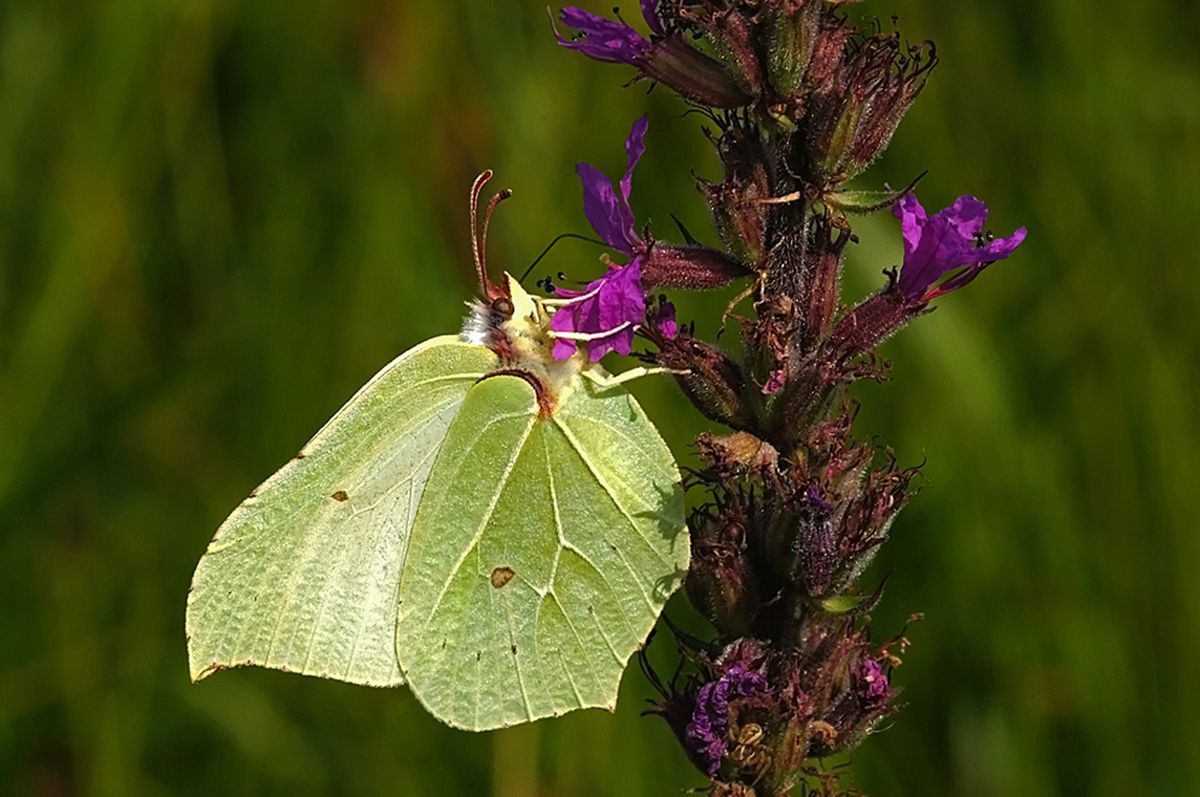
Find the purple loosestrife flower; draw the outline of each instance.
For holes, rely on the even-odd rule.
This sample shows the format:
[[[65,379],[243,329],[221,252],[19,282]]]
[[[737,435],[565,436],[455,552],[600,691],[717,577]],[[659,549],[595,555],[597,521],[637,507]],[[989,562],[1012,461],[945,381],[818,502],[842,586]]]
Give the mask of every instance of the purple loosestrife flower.
[[[631,353],[635,327],[643,322],[646,312],[646,301],[641,279],[640,262],[636,259],[627,265],[614,265],[599,279],[592,282],[582,291],[558,289],[556,295],[568,300],[555,313],[551,320],[551,329],[557,335],[553,349],[553,356],[560,360],[569,358],[575,352],[577,340],[583,343],[591,361],[596,361],[612,350],[624,356]]]
[[[1026,237],[1026,228],[1022,227],[1006,238],[991,239],[983,233],[988,211],[987,205],[977,198],[967,195],[961,196],[950,206],[929,217],[914,193],[910,192],[900,199],[892,212],[901,222],[904,245],[904,258],[898,282],[899,290],[911,301],[923,303],[970,283],[987,265],[1010,256]],[[940,282],[948,274],[953,275]]]
[[[678,333],[678,326],[675,315],[675,306],[664,296],[659,296],[659,302],[656,308],[649,314],[648,318],[653,328],[664,337],[670,339],[675,337]]]
[[[686,742],[695,754],[706,763],[708,777],[715,777],[727,750],[729,729],[729,700],[763,693],[769,689],[766,678],[760,673],[747,669],[744,663],[739,661],[716,680],[705,684],[698,692],[690,721],[686,729]]]
[[[778,368],[770,371],[768,380],[761,388],[762,395],[773,395],[782,390],[786,383],[786,370],[782,368]]]
[[[636,231],[633,212],[629,204],[633,172],[645,150],[644,138],[648,127],[648,117],[643,116],[634,122],[625,144],[627,159],[627,168],[619,182],[619,191],[615,191],[611,179],[597,168],[587,163],[579,163],[575,169],[583,184],[585,214],[593,228],[602,240],[615,250],[627,255],[634,255],[636,250],[644,250],[646,246]]]
[[[665,29],[658,13],[658,6],[661,0],[641,0],[640,4],[644,18],[653,33],[659,36],[665,35]]]
[[[579,163],[576,170],[582,180],[585,213],[593,228],[602,240],[615,250],[634,258],[626,265],[613,265],[603,277],[591,283],[582,291],[558,289],[555,296],[565,299],[551,320],[551,330],[556,333],[565,333],[556,340],[553,353],[558,360],[570,357],[576,349],[576,340],[585,344],[590,360],[595,361],[611,350],[627,356],[631,351],[635,327],[644,322],[647,306],[641,274],[641,253],[648,248],[636,231],[633,213],[629,204],[633,172],[645,149],[644,138],[648,125],[648,117],[642,117],[634,123],[626,143],[627,167],[616,189],[608,176],[590,164]],[[665,334],[674,327],[673,308],[669,325],[664,318],[657,327]]]
[[[891,693],[887,677],[879,663],[874,658],[869,658],[863,661],[860,672],[860,678],[862,682],[860,693],[868,704],[877,705],[887,700]]]
[[[929,217],[914,193],[908,192],[896,204],[892,212],[901,222],[904,256],[899,276],[884,290],[861,303],[839,321],[832,334],[831,346],[843,358],[867,351],[891,335],[910,319],[924,312],[929,302],[969,283],[990,264],[1010,256],[1026,238],[1026,228],[1021,227],[1008,237],[994,238],[984,230],[988,212],[987,205],[975,197],[963,195],[946,208]]]
[[[648,52],[652,43],[623,21],[612,20],[595,15],[576,7],[563,7],[561,18],[563,23],[583,34],[582,38],[568,39],[554,32],[560,45],[578,51],[591,58],[602,61],[638,65]],[[652,30],[661,35],[661,25],[653,8],[655,2],[642,2],[643,12]]]
[[[637,68],[644,77],[665,84],[687,99],[714,107],[730,108],[746,105],[752,98],[743,91],[721,63],[691,46],[678,31],[669,32],[657,8],[658,0],[641,0],[641,9],[652,35],[649,40],[623,21],[604,18],[572,6],[564,7],[560,16],[563,24],[581,34],[574,38],[563,37],[555,28],[555,36],[560,45],[600,61],[627,64]]]

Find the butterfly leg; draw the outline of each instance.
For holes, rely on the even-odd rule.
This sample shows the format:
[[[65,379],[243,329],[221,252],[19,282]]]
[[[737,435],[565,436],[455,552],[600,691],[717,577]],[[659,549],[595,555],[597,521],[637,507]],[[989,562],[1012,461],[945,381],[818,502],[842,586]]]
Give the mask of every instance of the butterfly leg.
[[[673,369],[655,366],[653,367],[639,366],[615,375],[600,373],[592,369],[584,369],[581,374],[602,389],[610,389],[627,383],[642,377],[662,374],[683,375],[690,373],[688,369]]]

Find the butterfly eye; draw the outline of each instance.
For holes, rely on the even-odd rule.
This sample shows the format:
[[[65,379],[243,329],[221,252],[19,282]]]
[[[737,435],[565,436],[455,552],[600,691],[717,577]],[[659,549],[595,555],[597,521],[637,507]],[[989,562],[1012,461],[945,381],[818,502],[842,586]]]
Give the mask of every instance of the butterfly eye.
[[[514,311],[514,306],[510,299],[503,297],[495,299],[492,303],[492,308],[493,312],[505,318],[511,318]]]

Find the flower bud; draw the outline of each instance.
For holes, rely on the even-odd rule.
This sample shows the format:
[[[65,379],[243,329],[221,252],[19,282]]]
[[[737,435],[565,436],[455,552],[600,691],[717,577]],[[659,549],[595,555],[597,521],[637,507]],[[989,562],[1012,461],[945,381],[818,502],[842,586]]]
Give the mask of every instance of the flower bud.
[[[757,317],[744,325],[743,335],[746,367],[760,394],[772,397],[785,389],[795,375],[790,365],[792,346],[798,322],[797,308],[791,298],[782,293],[772,293],[756,304]],[[768,401],[765,414],[770,414],[775,401]]]
[[[758,610],[757,587],[755,577],[744,549],[744,529],[722,529],[715,535],[693,531],[692,556],[685,583],[686,592],[691,603],[724,636],[746,634]],[[718,534],[721,537],[742,539],[740,546],[733,542],[710,539]]]
[[[767,247],[766,240],[771,206],[762,202],[772,196],[769,178],[764,165],[768,158],[759,139],[735,128],[725,131],[717,143],[724,170],[724,180],[719,184],[697,179],[698,188],[705,197],[724,246],[738,260],[757,268],[762,261]]]
[[[793,578],[810,597],[821,597],[829,590],[838,564],[838,550],[835,526],[835,507],[821,496],[820,490],[814,485],[809,488],[796,514],[799,529],[795,540],[793,566]]]
[[[831,579],[830,591],[838,592],[849,588],[870,563],[881,545],[887,538],[892,521],[910,497],[908,488],[911,481],[920,470],[916,468],[898,469],[890,461],[885,467],[870,472],[859,489],[857,496],[847,503],[840,518],[837,532],[839,555],[836,572]]]
[[[554,31],[559,44],[596,60],[632,65],[646,78],[661,82],[689,100],[714,107],[731,108],[747,104],[753,98],[744,91],[735,77],[723,64],[691,46],[680,31],[674,30],[668,32],[657,10],[643,4],[643,10],[653,35],[649,40],[624,22],[601,17],[575,7],[564,8],[560,19],[564,25],[579,32],[573,39]]]
[[[914,305],[895,286],[893,277],[891,286],[863,301],[839,320],[832,332],[829,347],[838,361],[843,362],[861,354],[869,352],[905,325],[909,320],[925,311],[925,305]]]
[[[652,42],[646,55],[638,65],[647,78],[658,81],[671,88],[685,98],[702,104],[720,108],[735,108],[748,104],[752,98],[744,89],[744,83],[720,62],[692,47],[682,37],[672,36]]]
[[[753,271],[740,262],[717,250],[701,246],[677,246],[655,243],[641,259],[641,278],[647,290],[652,290],[660,287],[699,290],[719,287],[739,278],[751,275]]]
[[[808,108],[810,157],[828,184],[839,184],[859,174],[884,150],[904,114],[923,88],[928,73],[938,62],[931,44],[903,49],[898,35],[864,35],[840,23],[823,27],[820,42],[814,54],[810,78],[813,90],[812,105]]]
[[[768,78],[776,96],[791,97],[800,89],[806,75],[820,28],[822,2],[781,3],[779,7],[768,12],[765,37],[768,49],[767,68]]]
[[[733,9],[698,12],[695,18],[703,18],[703,26],[714,49],[724,62],[731,65],[741,87],[750,94],[757,95],[762,93],[765,77],[754,30],[750,20],[741,11]]]
[[[738,364],[718,348],[681,332],[675,338],[664,341],[657,356],[658,364],[669,369],[687,372],[675,377],[682,389],[698,410],[711,420],[738,429],[748,428],[752,417],[745,407],[742,398],[746,381]]]

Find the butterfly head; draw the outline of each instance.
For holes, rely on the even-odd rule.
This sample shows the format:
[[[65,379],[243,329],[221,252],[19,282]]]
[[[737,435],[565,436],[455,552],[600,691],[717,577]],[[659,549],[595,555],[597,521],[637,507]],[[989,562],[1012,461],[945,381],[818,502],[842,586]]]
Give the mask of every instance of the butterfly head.
[[[480,283],[481,299],[467,303],[471,311],[464,321],[460,338],[466,342],[486,346],[495,352],[504,366],[525,372],[538,379],[551,393],[555,393],[587,364],[586,356],[560,361],[552,357],[553,339],[550,329],[550,318],[552,314],[539,298],[526,291],[517,279],[505,272],[498,282],[489,278],[486,260],[486,241],[491,218],[498,204],[512,195],[508,189],[496,193],[487,204],[480,220],[479,200],[483,187],[493,174],[488,170],[479,175],[472,186],[470,205],[471,213],[473,256]]]

